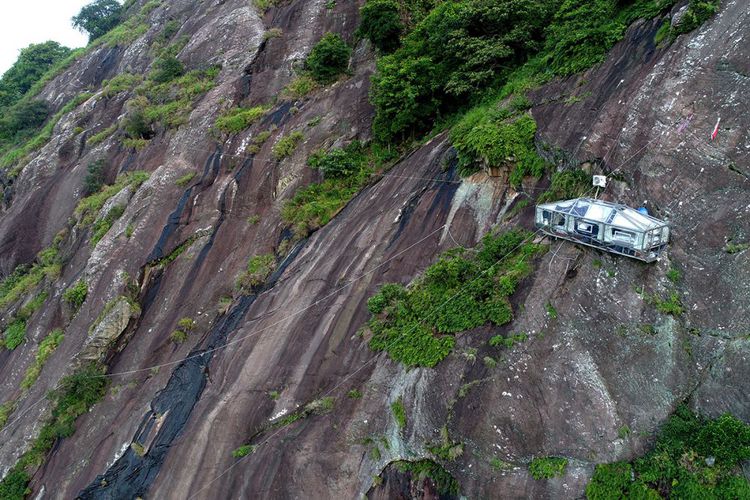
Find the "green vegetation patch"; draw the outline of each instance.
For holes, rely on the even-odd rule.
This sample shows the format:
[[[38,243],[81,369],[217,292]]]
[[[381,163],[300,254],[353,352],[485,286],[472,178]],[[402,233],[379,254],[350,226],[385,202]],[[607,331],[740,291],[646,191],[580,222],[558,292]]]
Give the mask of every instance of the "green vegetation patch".
[[[504,167],[510,171],[510,181],[513,186],[518,186],[526,175],[539,177],[544,173],[546,165],[543,159],[537,154],[535,144],[536,123],[530,114],[525,113],[518,115],[516,111],[506,107],[498,108],[492,105],[485,107],[477,107],[468,112],[463,118],[451,131],[451,139],[458,153],[459,167],[463,174],[471,173],[483,166],[487,168]]]
[[[251,108],[245,108],[239,107],[228,110],[221,115],[215,122],[215,127],[222,132],[235,133],[243,131],[259,120],[270,108],[266,106],[256,106]]]
[[[273,158],[278,161],[279,161],[292,155],[301,141],[305,138],[301,131],[295,131],[290,134],[279,139],[274,145],[272,149]]]
[[[750,426],[727,414],[715,419],[709,419],[695,414],[682,404],[662,427],[653,450],[632,462],[619,462],[597,465],[593,477],[586,489],[587,499],[594,500],[617,498],[750,498],[750,485],[742,474],[741,464],[750,458]]]
[[[296,238],[306,237],[310,232],[327,224],[369,180],[372,172],[372,165],[380,162],[372,148],[366,149],[358,140],[343,148],[335,148],[326,152],[318,150],[309,157],[308,163],[312,168],[320,170],[324,175],[324,181],[300,188],[282,209],[282,219],[292,226]]]
[[[312,49],[306,60],[305,65],[311,76],[319,83],[329,83],[346,71],[351,53],[351,49],[339,35],[330,32],[325,34],[317,44]]]
[[[99,191],[84,198],[80,201],[74,210],[74,214],[82,226],[88,226],[94,223],[99,212],[108,200],[125,188],[128,187],[134,191],[138,189],[149,177],[149,173],[142,171],[134,171],[119,175],[113,185],[104,185]],[[117,218],[122,215],[121,211]],[[100,235],[103,236],[106,231]]]
[[[74,311],[78,311],[86,299],[88,292],[88,285],[85,280],[81,279],[66,290],[63,294],[64,300],[70,304]]]
[[[116,132],[117,128],[118,128],[116,124],[105,129],[100,132],[89,137],[85,143],[89,146],[93,146],[101,143],[105,141],[109,137]]]
[[[555,477],[562,476],[565,472],[568,462],[567,458],[557,457],[544,457],[532,460],[529,465],[529,471],[533,478],[537,480],[544,479],[549,479]]]
[[[136,97],[127,102],[128,113],[123,125],[127,138],[133,141],[149,140],[158,129],[168,129],[177,128],[186,123],[193,108],[195,99],[212,89],[215,85],[215,80],[220,70],[217,65],[204,70],[195,70],[183,74],[175,69],[168,71],[168,77],[163,73],[157,73],[140,85],[135,89]],[[143,145],[138,142],[130,142],[131,146],[136,148]]]
[[[96,221],[92,227],[92,232],[90,240],[91,247],[95,247],[102,238],[108,233],[112,226],[123,214],[126,207],[123,205],[118,205],[111,208],[105,216]]]
[[[400,473],[409,473],[414,481],[423,481],[429,479],[435,486],[439,494],[455,496],[459,495],[460,491],[460,485],[447,470],[437,463],[431,460],[421,460],[417,461],[397,461],[392,464]]]
[[[675,27],[671,28],[670,33],[670,38],[675,38],[681,34],[687,33],[699,27],[718,12],[720,5],[720,0],[690,0],[688,8]]]
[[[399,9],[399,4],[394,0],[368,0],[361,10],[361,22],[357,32],[358,36],[369,39],[374,46],[382,53],[390,53],[397,49],[400,45],[400,36],[403,30],[403,26]]]
[[[406,413],[402,397],[399,398],[391,404],[391,409],[395,420],[400,430],[406,429],[407,420]]]
[[[73,374],[63,378],[56,389],[49,394],[52,405],[51,417],[42,427],[37,438],[33,441],[29,450],[22,455],[0,484],[0,498],[15,499],[23,499],[27,493],[30,476],[29,470],[42,464],[47,454],[59,439],[70,437],[75,431],[75,422],[79,416],[89,411],[91,407],[103,398],[106,392],[107,379],[102,376],[106,370],[102,364],[90,363],[79,368]]]
[[[237,280],[237,288],[243,291],[249,292],[265,283],[265,282],[274,270],[276,266],[276,259],[274,254],[254,255],[249,259],[246,270]]]
[[[678,292],[674,291],[669,293],[666,297],[662,297],[657,294],[647,296],[648,301],[660,312],[664,314],[668,314],[674,316],[681,316],[684,312],[684,306],[683,306]]]
[[[52,135],[54,128],[62,117],[73,110],[81,104],[91,98],[92,94],[88,93],[81,93],[70,101],[46,122],[38,133],[22,144],[12,149],[3,155],[0,159],[0,167],[8,167],[15,164],[30,154],[43,146],[48,142]],[[14,177],[18,172],[12,172]]]
[[[0,309],[3,309],[34,289],[45,277],[56,278],[60,272],[60,266],[57,248],[51,247],[44,250],[38,254],[36,262],[32,265],[23,265],[19,266],[4,280],[0,284]]]
[[[38,378],[47,360],[57,348],[64,338],[64,332],[60,329],[55,329],[46,336],[39,345],[33,364],[27,369],[21,384],[22,389],[26,390],[30,389]]]
[[[19,346],[24,342],[26,333],[26,320],[22,319],[17,319],[10,323],[3,334],[3,345],[9,350],[13,350]]]
[[[553,173],[550,187],[541,195],[537,201],[539,203],[543,203],[555,200],[578,198],[590,190],[591,180],[591,175],[581,169],[572,169]]]
[[[243,445],[232,451],[232,456],[235,458],[241,458],[246,456],[254,452],[256,447],[252,445]]]
[[[477,248],[470,250],[460,248],[447,251],[407,288],[399,284],[387,284],[382,286],[379,292],[368,300],[368,308],[372,315],[368,325],[373,335],[369,346],[376,351],[386,350],[392,358],[409,366],[422,366],[433,367],[450,353],[454,345],[454,334],[487,324],[504,325],[513,320],[513,312],[508,297],[514,293],[519,281],[532,271],[532,260],[546,248],[529,242],[531,234],[524,231],[513,230],[505,233],[485,235]]]

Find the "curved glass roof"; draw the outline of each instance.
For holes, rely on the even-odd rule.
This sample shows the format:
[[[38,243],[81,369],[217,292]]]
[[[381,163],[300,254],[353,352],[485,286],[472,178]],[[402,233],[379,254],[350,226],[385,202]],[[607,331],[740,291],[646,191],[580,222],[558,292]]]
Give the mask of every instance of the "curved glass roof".
[[[628,206],[590,198],[579,198],[537,205],[540,209],[569,214],[592,221],[643,232],[666,226],[666,222],[642,213]]]

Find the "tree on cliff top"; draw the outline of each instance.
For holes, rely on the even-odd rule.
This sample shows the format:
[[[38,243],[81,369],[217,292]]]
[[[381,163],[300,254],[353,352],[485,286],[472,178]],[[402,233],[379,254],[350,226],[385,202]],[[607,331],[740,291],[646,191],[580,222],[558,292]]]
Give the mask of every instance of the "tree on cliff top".
[[[38,44],[32,44],[21,50],[18,58],[11,68],[7,70],[0,81],[0,106],[9,106],[16,102],[52,67],[70,54],[71,50],[54,41],[50,41]]]
[[[95,40],[114,28],[120,22],[123,9],[122,5],[116,0],[96,0],[91,3],[84,6],[78,14],[72,18],[72,23],[75,28],[89,35],[89,41]]]

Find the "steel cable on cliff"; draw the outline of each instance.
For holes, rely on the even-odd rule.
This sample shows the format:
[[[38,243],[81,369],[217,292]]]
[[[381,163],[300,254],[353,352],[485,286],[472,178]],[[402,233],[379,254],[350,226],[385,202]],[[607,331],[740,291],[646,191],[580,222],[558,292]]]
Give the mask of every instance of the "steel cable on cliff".
[[[540,228],[488,268],[480,273],[471,281],[466,284],[455,294],[435,308],[435,312],[441,309],[454,299],[459,296],[484,275],[522,246],[533,240],[543,231]],[[377,355],[365,362],[351,373],[346,376],[332,387],[318,396],[319,399],[328,396],[345,384],[349,380],[368,366],[382,357]],[[194,498],[228,473],[246,458],[253,455],[253,452],[237,460],[205,485],[191,495],[190,499]],[[664,134],[668,132],[668,128],[646,144],[611,171],[610,174],[615,172],[620,169],[643,151],[647,147],[654,142],[663,138]],[[256,449],[267,444],[272,439],[284,431],[286,427],[282,427],[275,431],[265,439],[256,445]],[[581,196],[589,196],[595,189],[593,186]],[[396,340],[384,348],[383,351],[387,351],[389,347],[395,344],[398,340]]]
[[[350,280],[323,297],[318,299],[307,306],[291,313],[284,318],[241,337],[236,338],[221,345],[180,359],[143,368],[99,375],[91,378],[110,378],[141,373],[164,367],[180,364],[186,361],[204,356],[205,354],[212,353],[248,339],[262,332],[278,325],[312,308],[327,299],[331,298],[358,281],[372,274],[387,264],[413,249],[444,229],[448,224],[444,224],[416,242],[382,262],[373,268]],[[9,429],[33,408],[48,398],[44,396],[33,403],[28,407],[17,417],[0,429],[0,434]]]
[[[504,260],[509,257],[517,250],[534,239],[543,230],[540,228],[517,245],[469,282],[459,289],[460,290],[436,307],[433,311],[433,314],[444,307],[453,300],[462,294],[472,285],[486,274],[491,271]],[[365,368],[382,357],[376,354],[353,371],[332,387],[318,396],[319,399],[328,396]],[[237,460],[220,474],[214,478],[201,488],[192,494],[189,498],[194,498],[200,493],[206,490],[215,482],[225,475],[242,462],[245,458],[254,455],[251,453]],[[281,427],[265,439],[260,443],[256,445],[256,449],[266,444],[272,439],[283,431],[287,427]],[[383,352],[387,351],[389,347],[392,347],[399,339],[383,348]],[[414,331],[418,327],[416,325],[401,336],[406,335]]]

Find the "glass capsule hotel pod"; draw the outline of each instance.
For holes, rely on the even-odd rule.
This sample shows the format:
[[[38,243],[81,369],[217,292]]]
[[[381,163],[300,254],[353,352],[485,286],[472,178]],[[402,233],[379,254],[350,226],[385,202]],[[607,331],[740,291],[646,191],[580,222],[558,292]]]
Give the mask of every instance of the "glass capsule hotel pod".
[[[597,248],[609,252],[634,258],[646,262],[654,262],[668,243],[669,235],[669,227],[666,222],[648,215],[645,209],[637,210],[627,206],[589,198],[579,198],[542,204],[536,206],[535,225],[548,235]]]

